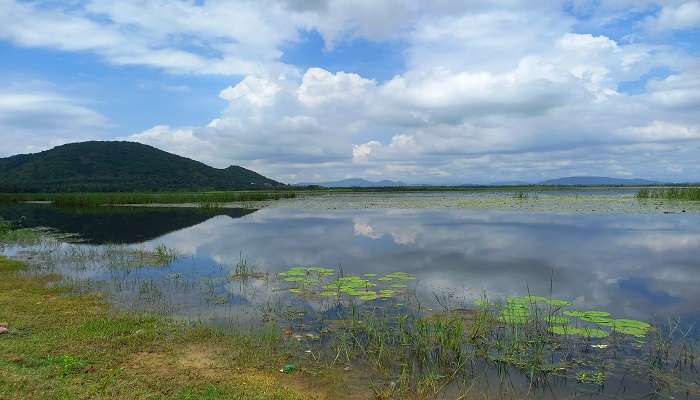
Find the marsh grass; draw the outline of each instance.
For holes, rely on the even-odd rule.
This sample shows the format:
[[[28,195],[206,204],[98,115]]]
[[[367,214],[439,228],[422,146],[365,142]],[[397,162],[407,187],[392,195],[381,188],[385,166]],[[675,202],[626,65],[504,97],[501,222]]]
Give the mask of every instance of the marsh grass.
[[[4,220],[0,217],[0,247],[10,244],[29,245],[37,244],[41,240],[42,236],[41,230],[37,229],[24,228],[12,222]]]
[[[36,263],[46,266],[85,269],[90,267],[112,269],[132,269],[146,267],[167,267],[183,256],[177,250],[161,244],[153,248],[148,248],[144,246],[135,246],[116,244],[109,244],[101,246],[94,246],[77,243],[59,243],[49,239],[44,244],[44,250],[35,252]]]
[[[512,194],[513,199],[522,200],[535,199],[537,198],[536,194],[530,192],[522,191],[517,191]]]
[[[222,334],[219,330],[194,323],[179,322],[155,316],[115,311],[95,295],[67,296],[63,287],[46,287],[55,277],[38,277],[23,272],[26,265],[0,257],[0,320],[9,327],[9,333],[0,335],[0,398],[9,400],[33,398],[42,399],[93,399],[229,399],[256,400],[273,399],[284,400],[337,398],[338,382],[332,373],[299,372],[292,375],[278,373],[279,365],[289,362],[290,348],[285,347],[278,330],[272,326],[245,333]]]
[[[247,256],[241,253],[239,257],[239,261],[233,266],[233,270],[229,277],[233,280],[262,279],[268,278],[268,274],[264,272],[257,271],[256,266],[249,262]]]
[[[318,358],[336,365],[367,365],[373,372],[370,385],[378,398],[432,398],[460,386],[456,397],[467,396],[469,390],[477,390],[471,395],[486,396],[471,384],[480,376],[486,375],[503,382],[510,381],[516,374],[524,383],[519,386],[512,384],[508,390],[521,395],[545,391],[557,380],[602,387],[613,377],[639,376],[642,382],[655,375],[651,390],[689,390],[699,395],[692,378],[679,372],[678,365],[686,372],[695,369],[694,347],[683,340],[658,341],[657,330],[641,321],[614,319],[604,312],[580,312],[577,317],[567,316],[570,302],[539,296],[529,295],[499,303],[491,302],[484,298],[476,309],[455,308],[443,303],[442,312],[426,314],[420,311],[420,303],[407,306],[408,298],[375,299],[359,305],[352,296],[339,319],[321,329],[321,342],[326,345]],[[626,349],[644,348],[649,352],[646,357],[641,350],[624,356]],[[614,352],[606,351],[607,347],[616,348]],[[651,360],[662,357],[663,362]],[[309,297],[305,291],[298,294]]]
[[[203,208],[214,208],[223,203],[249,202],[273,200],[277,200],[296,197],[297,193],[293,191],[231,191],[227,192],[179,192],[157,193],[118,192],[112,193],[0,193],[0,202],[14,202],[43,201],[50,202],[57,206],[68,207],[92,207],[108,205],[147,204],[193,204]]]
[[[700,201],[700,188],[694,188],[678,188],[656,189],[641,189],[637,192],[636,197],[638,199],[660,199],[667,200],[690,201]]]

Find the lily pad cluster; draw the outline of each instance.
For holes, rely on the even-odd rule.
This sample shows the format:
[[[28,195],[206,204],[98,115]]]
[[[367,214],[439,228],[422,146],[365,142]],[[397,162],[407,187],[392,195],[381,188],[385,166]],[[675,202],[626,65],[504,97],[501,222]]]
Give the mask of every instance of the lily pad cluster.
[[[520,325],[527,323],[531,316],[531,311],[535,309],[538,305],[546,304],[556,308],[566,307],[571,303],[565,300],[548,298],[540,296],[528,295],[519,297],[510,297],[506,299],[506,303],[500,312],[499,319],[503,322]],[[569,322],[567,318],[552,314],[544,316],[550,324],[554,325],[565,324]],[[491,305],[487,300],[478,300],[477,304],[487,307]]]
[[[344,295],[366,301],[395,297],[395,296],[408,288],[407,281],[415,280],[415,277],[405,272],[395,272],[381,276],[375,273],[368,273],[360,275],[348,275],[338,276],[334,269],[318,267],[294,267],[277,275],[284,281],[296,285],[287,289],[290,293],[324,297],[339,297]]]
[[[564,311],[564,314],[577,318],[581,320],[609,328],[614,332],[626,334],[641,338],[645,336],[652,327],[649,323],[642,321],[627,319],[613,319],[610,315],[610,313],[599,311],[574,311]]]
[[[609,336],[613,332],[634,336],[640,338],[644,338],[651,328],[649,323],[642,321],[627,319],[614,319],[609,312],[592,310],[588,311],[563,309],[570,306],[571,302],[564,300],[531,295],[519,297],[509,297],[503,306],[499,308],[498,319],[507,324],[522,325],[530,321],[534,313],[540,310],[541,318],[548,324],[550,332],[559,335],[568,335],[583,336],[591,338],[603,338]],[[494,305],[487,300],[483,299],[475,302],[482,307],[490,307]],[[542,309],[542,305],[549,305],[549,309]]]

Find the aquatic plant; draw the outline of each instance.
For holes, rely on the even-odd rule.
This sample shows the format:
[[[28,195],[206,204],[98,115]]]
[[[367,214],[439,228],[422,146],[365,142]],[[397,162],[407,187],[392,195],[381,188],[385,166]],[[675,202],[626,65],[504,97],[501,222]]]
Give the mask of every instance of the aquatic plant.
[[[28,228],[24,228],[12,222],[4,220],[0,217],[0,248],[4,245],[12,244],[29,245],[35,244],[39,242],[42,236],[41,230]]]
[[[148,267],[164,267],[168,266],[181,257],[180,252],[163,244],[159,245],[152,249],[147,248],[143,245],[137,246],[110,244],[102,246],[95,246],[70,243],[62,246],[59,245],[47,252],[41,252],[37,254],[37,261],[43,264],[71,266],[81,268],[85,268],[89,266],[102,267],[115,270]]]
[[[288,292],[295,294],[303,294],[308,296],[329,297],[338,297],[345,295],[365,301],[390,298],[405,291],[408,287],[404,282],[414,280],[414,276],[404,272],[395,272],[380,277],[376,274],[370,273],[359,275],[342,275],[333,269],[320,267],[308,266],[304,267],[293,267],[277,275],[284,281],[296,285],[287,289]]]
[[[194,204],[202,208],[210,208],[217,207],[224,203],[230,203],[275,200],[298,197],[295,191],[280,191],[232,191],[210,192],[165,192],[161,193],[131,192],[102,193],[0,193],[0,202],[48,201],[57,206],[68,207],[92,207],[108,205],[147,204]]]
[[[317,266],[295,266],[271,277],[264,283],[275,293],[282,293],[279,303],[265,305],[271,309],[264,317],[265,322],[275,326],[278,332],[271,345],[283,347],[286,353],[272,364],[260,366],[279,372],[280,366],[294,365],[299,373],[306,373],[314,368],[348,368],[353,371],[362,369],[361,376],[371,376],[370,386],[378,396],[387,395],[396,398],[436,398],[451,385],[471,386],[477,375],[488,371],[504,381],[510,380],[509,374],[519,374],[526,383],[523,393],[547,386],[550,377],[569,382],[604,385],[623,369],[626,374],[632,362],[636,362],[634,373],[649,368],[661,381],[676,362],[693,363],[693,350],[673,356],[665,337],[647,322],[619,318],[605,311],[578,309],[566,300],[532,294],[507,298],[500,301],[482,296],[476,309],[449,305],[438,313],[426,307],[410,288],[416,278],[407,272],[346,274],[339,270]],[[140,280],[133,290],[141,301],[167,306],[170,297],[162,284],[154,280]],[[223,283],[209,276],[202,289],[205,305],[213,310],[231,306],[231,297],[218,291]],[[89,263],[91,259],[101,260],[100,251],[88,246],[69,246],[67,251],[74,259]],[[226,274],[248,276],[255,269],[242,253],[239,264]],[[168,283],[178,281],[169,274]]]
[[[700,187],[693,187],[689,188],[679,188],[651,189],[645,188],[639,190],[636,195],[636,199],[661,199],[668,200],[691,201],[700,201]]]
[[[526,200],[535,197],[532,193],[527,192],[523,191],[517,191],[512,194],[512,197],[515,199],[522,200]]]
[[[239,257],[239,261],[234,265],[233,271],[230,276],[231,279],[236,280],[259,279],[263,279],[268,277],[268,273],[257,271],[254,265],[248,262],[247,256],[241,253]]]

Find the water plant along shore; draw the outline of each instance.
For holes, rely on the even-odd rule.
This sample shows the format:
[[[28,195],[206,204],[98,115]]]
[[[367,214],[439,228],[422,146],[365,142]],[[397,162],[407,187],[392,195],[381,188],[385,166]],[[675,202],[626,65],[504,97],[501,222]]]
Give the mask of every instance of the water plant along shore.
[[[57,206],[76,207],[93,207],[107,205],[153,204],[180,204],[187,203],[205,207],[221,203],[248,202],[270,200],[277,200],[285,198],[295,198],[298,193],[291,191],[283,191],[236,191],[214,192],[171,192],[155,193],[139,192],[87,193],[4,193],[0,194],[0,202],[50,202]]]

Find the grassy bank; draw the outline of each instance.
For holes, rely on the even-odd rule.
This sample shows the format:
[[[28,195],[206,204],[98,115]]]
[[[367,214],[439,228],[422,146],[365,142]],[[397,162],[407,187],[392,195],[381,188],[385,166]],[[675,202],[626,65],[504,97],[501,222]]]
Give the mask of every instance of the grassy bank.
[[[97,296],[68,296],[61,288],[46,288],[57,276],[34,277],[22,272],[25,265],[0,257],[0,324],[6,325],[10,332],[0,334],[0,399],[145,399],[298,399],[327,398],[333,395],[328,380],[317,376],[313,381],[304,373],[285,375],[277,370],[288,361],[288,356],[280,345],[280,333],[273,329],[257,335],[222,335],[213,329],[177,323],[157,317],[121,313],[113,310]]]
[[[642,189],[635,195],[639,199],[660,199],[669,200],[692,201],[700,201],[700,188],[668,188],[666,189]]]
[[[297,193],[292,191],[232,191],[228,192],[165,192],[161,193],[127,192],[102,193],[0,193],[0,202],[12,202],[45,201],[51,202],[58,206],[89,207],[108,205],[141,204],[173,204],[192,203],[207,207],[216,204],[236,202],[275,200],[297,197]]]

